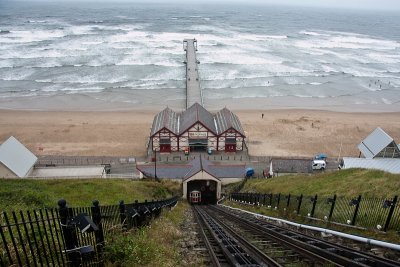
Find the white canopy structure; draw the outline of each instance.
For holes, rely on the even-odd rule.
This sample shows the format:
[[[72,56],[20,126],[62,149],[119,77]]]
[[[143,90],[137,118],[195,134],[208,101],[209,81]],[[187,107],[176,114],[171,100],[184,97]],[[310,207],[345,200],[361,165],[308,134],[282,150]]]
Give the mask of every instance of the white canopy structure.
[[[18,177],[20,178],[28,176],[32,170],[38,158],[15,138],[12,136],[0,145],[0,178],[7,178]]]
[[[395,174],[400,174],[400,159],[396,158],[377,158],[373,159],[361,158],[352,158],[344,157],[343,160],[343,168],[345,169],[354,168],[373,169],[380,170],[388,172]]]
[[[366,138],[357,146],[365,158],[370,159],[378,157],[381,158],[400,158],[400,152],[399,148],[396,144],[392,137],[391,137],[385,132],[380,128],[378,127]]]

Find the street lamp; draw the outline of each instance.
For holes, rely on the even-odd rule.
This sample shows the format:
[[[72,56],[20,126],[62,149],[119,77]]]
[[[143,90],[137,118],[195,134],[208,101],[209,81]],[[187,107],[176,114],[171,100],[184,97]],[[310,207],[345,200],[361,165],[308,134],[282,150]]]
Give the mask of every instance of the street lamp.
[[[156,152],[157,152],[155,148],[154,153],[155,158],[154,163],[155,161],[154,166],[154,172],[155,176],[154,174],[156,181],[157,179],[157,157]]]

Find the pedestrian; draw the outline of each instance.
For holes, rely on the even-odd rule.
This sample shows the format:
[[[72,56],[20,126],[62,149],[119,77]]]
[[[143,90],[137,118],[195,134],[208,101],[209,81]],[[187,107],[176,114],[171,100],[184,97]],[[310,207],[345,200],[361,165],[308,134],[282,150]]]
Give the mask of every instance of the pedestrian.
[[[262,113],[262,118],[264,118],[264,113]]]

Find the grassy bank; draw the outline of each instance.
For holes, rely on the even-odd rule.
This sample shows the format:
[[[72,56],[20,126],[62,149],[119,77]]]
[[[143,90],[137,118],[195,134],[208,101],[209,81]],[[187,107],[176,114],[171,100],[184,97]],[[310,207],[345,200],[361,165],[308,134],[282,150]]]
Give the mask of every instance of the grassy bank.
[[[105,256],[106,266],[188,266],[181,264],[184,256],[179,253],[180,244],[183,234],[179,226],[184,220],[184,211],[190,207],[186,202],[179,202],[177,206],[172,211],[163,211],[162,216],[152,222],[150,226],[121,233],[116,235],[111,242],[109,242],[105,248]],[[200,263],[194,266],[200,266]]]
[[[98,199],[101,205],[107,205],[118,204],[118,200],[124,200],[126,204],[137,200],[141,201],[155,199],[160,199],[169,197],[176,193],[180,192],[180,185],[176,183],[166,181],[161,183],[150,181],[143,181],[120,179],[115,179],[109,180],[103,179],[61,180],[44,180],[0,179],[0,211],[21,210],[33,209],[51,207],[56,207],[59,199],[64,198],[70,207],[83,206],[91,206],[93,200]]]
[[[300,194],[307,195],[331,196],[335,194],[346,197],[353,197],[361,194],[365,197],[392,197],[399,194],[400,182],[400,175],[392,174],[380,171],[355,169],[332,172],[321,173],[316,175],[293,175],[276,177],[272,179],[250,179],[241,191],[246,192],[273,193],[278,193],[300,195]]]

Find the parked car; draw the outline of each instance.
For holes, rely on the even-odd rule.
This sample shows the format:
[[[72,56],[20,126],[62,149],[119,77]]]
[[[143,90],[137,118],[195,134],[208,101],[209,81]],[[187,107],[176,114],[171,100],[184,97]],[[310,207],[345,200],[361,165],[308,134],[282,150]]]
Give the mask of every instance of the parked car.
[[[312,165],[312,170],[325,170],[326,166],[326,162],[323,160],[313,160]]]
[[[317,160],[322,160],[326,161],[327,157],[327,155],[323,153],[319,153],[321,154],[317,154],[314,159]]]

